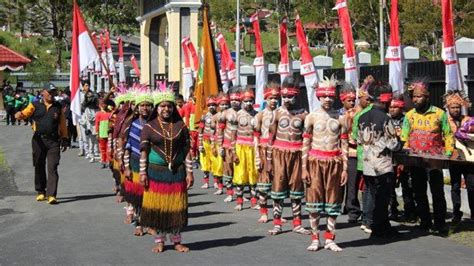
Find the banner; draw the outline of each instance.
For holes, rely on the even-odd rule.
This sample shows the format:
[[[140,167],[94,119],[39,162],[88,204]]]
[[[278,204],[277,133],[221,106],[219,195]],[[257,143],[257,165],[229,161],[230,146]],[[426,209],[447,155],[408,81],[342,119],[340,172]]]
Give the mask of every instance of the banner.
[[[188,37],[184,38],[183,38],[181,42],[181,46],[183,51],[184,59],[184,67],[182,72],[183,88],[183,96],[186,101],[188,100],[190,93],[190,87],[192,87],[194,83],[193,78],[193,73],[190,62],[190,52],[186,43],[187,43]]]
[[[255,37],[256,57],[253,64],[255,68],[256,81],[255,82],[255,108],[259,108],[263,106],[264,98],[264,91],[266,84],[266,75],[264,59],[264,55],[261,41],[259,21],[258,16],[258,12],[251,16],[250,21],[253,27]]]
[[[389,61],[389,83],[392,87],[393,93],[401,94],[404,90],[404,80],[402,68],[401,55],[401,49],[399,31],[398,3],[398,0],[391,0],[390,25],[390,36],[389,45],[387,49],[386,56],[386,60]]]
[[[126,83],[126,78],[124,65],[124,61],[123,44],[122,38],[119,37],[117,38],[118,44],[119,57],[118,62],[118,81],[123,84]]]
[[[284,17],[281,22],[279,31],[280,37],[280,63],[278,67],[278,71],[280,75],[281,83],[283,83],[284,79],[290,74],[289,67],[288,47],[287,26],[287,17]]]
[[[442,58],[445,64],[446,70],[446,90],[463,90],[462,82],[458,64],[457,55],[455,46],[454,35],[454,29],[452,13],[452,0],[442,0],[442,15],[443,35],[443,39]]]

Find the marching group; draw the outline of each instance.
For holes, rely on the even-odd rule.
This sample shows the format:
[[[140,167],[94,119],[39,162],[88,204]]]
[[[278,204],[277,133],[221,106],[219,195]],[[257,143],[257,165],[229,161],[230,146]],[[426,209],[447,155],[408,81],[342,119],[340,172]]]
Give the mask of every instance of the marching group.
[[[456,139],[463,143],[473,141],[474,120],[462,114],[462,108],[469,108],[469,102],[461,91],[449,91],[445,96],[446,112],[430,103],[428,84],[421,82],[412,82],[403,95],[393,95],[390,86],[367,77],[358,92],[349,84],[326,78],[313,87],[320,104],[318,109],[309,113],[298,106],[299,82],[292,77],[287,77],[281,84],[269,83],[264,92],[265,104],[256,112],[254,90],[234,87],[227,92],[207,98],[207,112],[200,118],[195,117],[195,97],[191,94],[187,103],[163,83],[153,93],[145,86],[113,88],[110,93],[99,98],[84,83],[82,115],[79,120],[80,156],[87,156],[92,163],[99,154],[103,168],[111,167],[118,202],[126,201],[126,223],[135,223],[135,235],[140,236],[146,233],[154,235],[153,252],[162,252],[168,238],[178,252],[186,252],[190,249],[181,243],[181,232],[188,222],[188,201],[187,190],[194,184],[193,167],[197,160],[204,174],[203,187],[207,189],[212,175],[216,195],[226,194],[225,202],[235,201],[235,211],[241,211],[248,200],[251,208],[260,211],[259,223],[267,223],[269,219],[269,199],[273,201],[272,214],[273,226],[268,232],[272,235],[280,234],[286,221],[282,216],[284,199],[290,198],[291,202],[293,232],[310,236],[309,251],[316,251],[322,247],[337,252],[342,250],[336,243],[336,218],[345,211],[351,223],[361,223],[361,228],[373,238],[394,238],[400,234],[390,225],[390,219],[402,219],[408,222],[420,221],[419,230],[433,230],[441,234],[447,233],[443,175],[440,169],[428,165],[413,166],[403,165],[394,161],[393,152],[403,150],[453,158],[457,156],[454,145]],[[450,168],[455,222],[459,222],[464,214],[460,210],[460,191],[462,174],[466,182],[470,209],[474,209],[474,173],[471,167],[461,167],[453,162]],[[17,114],[16,119],[26,119],[32,116],[37,131],[43,122],[28,107]],[[395,187],[401,184],[404,206],[403,216],[399,216]],[[427,183],[429,183],[433,199],[434,223],[431,218],[427,194]],[[38,192],[37,200],[45,200],[45,184],[41,183],[35,185]],[[305,228],[302,221],[302,205],[309,214],[310,230]],[[326,230],[321,234],[319,224],[322,216],[327,216]],[[53,123],[63,139],[68,139],[61,126]],[[338,111],[334,108],[337,97],[343,105]],[[362,191],[362,204],[359,203],[359,191]],[[50,193],[48,180],[48,198],[55,195]],[[51,88],[41,92],[47,96]],[[42,132],[39,137],[48,137]]]

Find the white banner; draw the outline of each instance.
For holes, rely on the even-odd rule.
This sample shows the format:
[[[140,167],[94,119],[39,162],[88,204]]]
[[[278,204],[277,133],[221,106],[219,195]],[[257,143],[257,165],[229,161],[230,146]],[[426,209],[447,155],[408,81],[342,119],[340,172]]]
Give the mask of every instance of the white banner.
[[[190,87],[194,86],[193,85],[193,73],[191,69],[192,68],[183,68],[183,90],[183,98],[187,101],[189,97],[190,91]]]
[[[263,105],[264,99],[264,91],[266,84],[266,73],[264,65],[259,65],[261,66],[255,66],[256,81],[255,86],[255,95],[256,97],[255,102],[259,107],[260,109]]]
[[[318,82],[318,78],[316,73],[314,72],[303,76],[304,77],[307,94],[308,103],[309,111],[312,112],[316,110],[320,105],[319,101],[317,100],[315,92],[313,88]]]

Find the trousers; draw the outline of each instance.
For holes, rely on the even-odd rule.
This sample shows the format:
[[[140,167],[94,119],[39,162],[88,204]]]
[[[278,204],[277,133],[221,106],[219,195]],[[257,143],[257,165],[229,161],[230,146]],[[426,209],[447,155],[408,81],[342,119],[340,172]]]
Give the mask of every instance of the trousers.
[[[35,169],[35,190],[39,193],[44,193],[48,196],[52,196],[56,197],[59,177],[58,174],[58,167],[60,159],[60,145],[58,139],[44,137],[34,133],[32,140],[33,161],[33,165]],[[45,174],[47,169],[47,175]]]

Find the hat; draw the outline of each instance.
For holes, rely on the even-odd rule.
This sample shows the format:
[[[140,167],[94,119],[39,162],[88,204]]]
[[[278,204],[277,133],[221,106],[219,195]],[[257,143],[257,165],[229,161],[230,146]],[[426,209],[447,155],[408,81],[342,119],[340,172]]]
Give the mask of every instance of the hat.
[[[153,92],[153,96],[154,104],[157,105],[165,101],[175,103],[175,97],[174,93],[172,90],[173,83],[171,86],[167,86],[166,81],[158,82],[158,84],[159,89]]]
[[[50,83],[46,83],[43,85],[43,89],[47,91],[48,92],[57,90],[57,88],[53,85],[55,84]]]
[[[319,97],[335,97],[336,95],[336,90],[337,80],[332,76],[330,77],[332,78],[324,77],[322,81],[320,81],[317,88],[316,89],[316,96]]]

